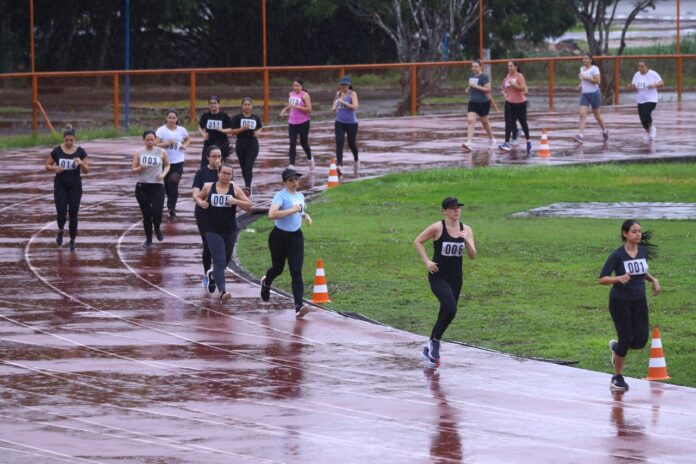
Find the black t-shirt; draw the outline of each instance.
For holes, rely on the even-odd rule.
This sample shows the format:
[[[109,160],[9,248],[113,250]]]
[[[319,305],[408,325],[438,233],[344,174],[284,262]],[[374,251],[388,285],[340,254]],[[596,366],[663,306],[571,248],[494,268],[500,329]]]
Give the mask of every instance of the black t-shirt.
[[[225,112],[221,111],[215,114],[208,112],[202,115],[198,126],[208,132],[208,139],[204,142],[204,146],[216,145],[222,148],[229,145],[228,135],[220,131],[219,129],[228,129],[232,127],[231,119]]]
[[[202,189],[205,183],[217,182],[219,178],[217,170],[210,169],[206,165],[206,167],[199,169],[196,173],[194,177],[192,188],[197,188]],[[196,220],[200,223],[206,219],[208,215],[202,214],[206,211],[196,203],[195,208],[195,216]]]
[[[209,207],[207,210],[208,220],[208,230],[214,232],[223,234],[233,232],[237,229],[236,216],[236,205],[229,206],[226,202],[228,196],[236,198],[234,192],[234,184],[230,182],[227,193],[217,193],[217,182],[212,184],[208,197]]]
[[[649,270],[648,265],[648,253],[646,247],[639,245],[637,254],[635,258],[629,256],[623,245],[617,249],[609,256],[600,273],[600,277],[610,276],[612,273],[618,276],[630,274],[631,278],[627,284],[616,283],[612,285],[610,296],[617,299],[634,301],[645,299],[645,277]]]
[[[50,155],[56,164],[64,168],[64,172],[56,173],[55,180],[65,182],[81,182],[81,169],[74,163],[73,159],[78,157],[82,160],[86,158],[87,154],[82,147],[78,147],[74,154],[66,154],[60,145],[53,149]]]
[[[236,135],[239,140],[248,140],[254,138],[254,134],[256,130],[260,130],[263,126],[260,118],[252,113],[249,117],[242,116],[244,115],[240,113],[232,117],[232,129],[238,129],[242,127],[249,127],[249,130],[243,131]]]

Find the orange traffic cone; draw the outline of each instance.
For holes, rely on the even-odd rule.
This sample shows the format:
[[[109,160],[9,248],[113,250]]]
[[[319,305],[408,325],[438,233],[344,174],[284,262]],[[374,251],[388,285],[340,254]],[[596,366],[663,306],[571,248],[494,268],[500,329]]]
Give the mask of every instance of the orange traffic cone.
[[[551,155],[549,147],[547,133],[546,134],[546,129],[542,129],[542,133],[539,151],[538,153],[539,157],[543,158],[547,158]]]
[[[660,336],[659,328],[656,325],[653,329],[653,335],[650,353],[649,366],[647,380],[663,380],[670,379],[668,373]]]
[[[338,174],[336,166],[336,160],[337,159],[333,158],[330,164],[330,168],[327,186],[327,188],[331,188],[339,185],[340,181],[339,180]]]
[[[312,303],[331,303],[329,296],[325,274],[322,259],[318,259],[317,264],[317,270],[316,268],[314,287],[312,298]]]

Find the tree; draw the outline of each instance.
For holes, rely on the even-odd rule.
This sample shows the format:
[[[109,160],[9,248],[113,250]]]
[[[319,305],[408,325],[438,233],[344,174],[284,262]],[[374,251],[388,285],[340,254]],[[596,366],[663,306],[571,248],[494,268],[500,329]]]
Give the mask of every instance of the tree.
[[[462,43],[468,31],[477,23],[478,13],[478,0],[349,0],[349,5],[355,14],[368,20],[383,30],[395,45],[399,62],[441,61],[443,52],[441,44],[447,32],[449,38],[449,42],[454,45],[456,55],[458,45]],[[419,68],[417,75],[417,107],[424,97],[436,90],[444,73],[444,68]],[[411,74],[409,69],[401,72],[400,82],[403,98],[397,109],[397,114],[405,114],[410,112],[412,98],[411,91]]]
[[[585,28],[589,51],[591,55],[609,55],[609,34],[611,26],[614,21],[618,5],[622,0],[573,0],[567,3],[567,7],[577,18]],[[634,0],[632,10],[627,17],[621,32],[620,45],[615,55],[621,56],[626,46],[625,36],[630,26],[640,12],[648,8],[655,9],[655,0]],[[602,94],[605,101],[610,102],[613,96],[614,80],[614,73],[609,73],[612,77],[602,79]],[[604,63],[599,61],[598,66],[604,75]]]

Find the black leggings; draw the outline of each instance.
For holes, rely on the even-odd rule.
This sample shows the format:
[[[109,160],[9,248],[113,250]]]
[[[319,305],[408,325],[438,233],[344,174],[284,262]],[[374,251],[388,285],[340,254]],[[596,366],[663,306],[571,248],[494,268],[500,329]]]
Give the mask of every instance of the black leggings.
[[[530,139],[528,123],[527,122],[527,102],[517,103],[512,103],[505,101],[505,142],[509,142],[512,135],[517,135],[516,122],[518,120],[527,140]]]
[[[252,138],[250,139],[237,139],[235,150],[241,168],[244,181],[246,187],[252,187],[253,169],[254,163],[259,153],[259,144],[257,138]]]
[[[354,161],[358,161],[358,149],[356,141],[358,128],[358,123],[343,123],[335,120],[335,131],[336,151],[337,165],[342,166],[345,135],[347,134],[348,143],[353,155]]]
[[[649,130],[652,125],[652,113],[656,107],[657,103],[653,102],[647,102],[637,105],[638,111],[641,123],[645,130]]]
[[[296,157],[296,151],[297,137],[299,134],[301,145],[307,157],[307,161],[312,159],[311,149],[309,145],[308,138],[310,126],[310,121],[307,121],[301,124],[289,124],[289,137],[290,141],[289,152],[289,156],[290,164],[295,165]]]
[[[617,332],[618,338],[618,342],[614,347],[614,352],[621,357],[625,357],[629,349],[642,349],[646,345],[649,335],[649,318],[647,300],[630,301],[610,298],[609,305],[609,310]]]
[[[78,214],[82,193],[82,186],[81,181],[75,182],[54,181],[54,199],[56,208],[58,229],[62,231],[66,223],[66,219],[69,215],[69,226],[70,240],[74,241],[77,234],[78,222]]]
[[[167,206],[168,210],[176,210],[176,206],[179,194],[178,188],[184,169],[184,161],[179,163],[170,164],[170,169],[164,179],[164,187],[167,198]]]
[[[237,235],[237,231],[235,230],[230,232],[222,233],[211,231],[206,231],[206,240],[212,257],[213,265],[213,276],[220,295],[226,291],[225,280],[225,269],[230,261]]]
[[[303,303],[303,299],[304,287],[302,277],[302,270],[304,254],[304,241],[302,231],[299,229],[293,232],[283,231],[275,226],[269,235],[268,243],[271,254],[272,265],[266,272],[266,277],[265,282],[266,286],[270,286],[273,280],[282,273],[287,259],[291,280],[291,284],[295,305],[300,307]]]
[[[440,340],[456,314],[457,310],[457,303],[459,298],[462,285],[461,277],[450,279],[446,279],[432,274],[428,274],[428,278],[432,292],[436,296],[440,303],[440,307],[437,320],[431,332],[431,339]]]
[[[148,242],[152,243],[152,230],[154,225],[155,230],[159,230],[162,219],[162,212],[164,201],[164,188],[162,184],[148,183],[136,183],[135,196],[142,212],[145,235]]]
[[[198,206],[196,209],[195,216],[197,227],[202,240],[203,247],[202,258],[202,262],[204,270],[204,275],[211,268],[211,264],[212,260],[211,253],[208,244],[206,235],[206,231],[207,227],[203,225],[203,219],[199,216],[206,215],[205,211],[201,212],[198,212]]]

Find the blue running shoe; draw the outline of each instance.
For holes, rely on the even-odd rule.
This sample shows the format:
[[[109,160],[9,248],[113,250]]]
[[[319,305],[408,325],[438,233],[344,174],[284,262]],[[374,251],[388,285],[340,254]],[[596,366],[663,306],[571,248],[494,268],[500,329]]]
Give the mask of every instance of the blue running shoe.
[[[209,280],[206,274],[203,279],[201,285],[206,288],[207,288],[209,284]]]
[[[528,140],[526,143],[526,152],[528,156],[531,155],[532,147],[532,142]]]
[[[439,361],[431,356],[428,345],[427,343],[423,348],[421,355],[424,360],[428,366],[434,368],[439,366]]]
[[[507,152],[511,151],[511,146],[507,142],[500,145],[499,144],[499,148],[501,151],[505,151]]]
[[[428,343],[429,352],[431,357],[437,360],[438,364],[440,360],[440,341],[434,339],[430,339]]]

